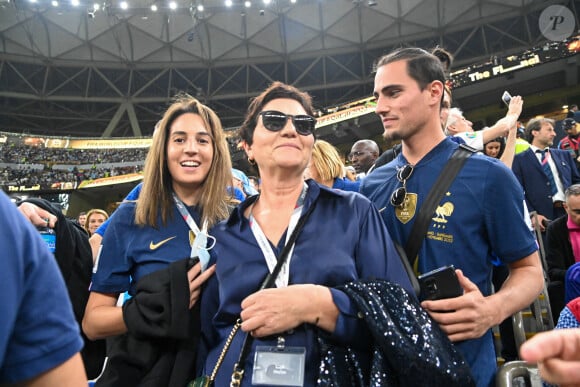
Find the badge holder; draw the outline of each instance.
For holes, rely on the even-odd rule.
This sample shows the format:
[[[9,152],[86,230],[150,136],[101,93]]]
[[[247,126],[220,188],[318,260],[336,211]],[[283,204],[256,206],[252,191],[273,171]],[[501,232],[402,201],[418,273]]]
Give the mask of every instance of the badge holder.
[[[305,347],[286,347],[284,337],[278,337],[278,342],[276,346],[257,346],[255,354],[252,378],[252,385],[303,386],[304,381],[305,359],[305,355],[306,351]]]

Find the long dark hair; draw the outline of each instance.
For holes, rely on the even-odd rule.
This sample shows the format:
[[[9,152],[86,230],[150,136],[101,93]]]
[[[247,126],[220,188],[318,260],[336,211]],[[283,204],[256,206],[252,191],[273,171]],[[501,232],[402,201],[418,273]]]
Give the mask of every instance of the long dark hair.
[[[484,154],[486,154],[487,156],[486,149],[487,144],[491,143],[492,142],[499,142],[500,144],[500,149],[498,155],[495,157],[499,159],[502,156],[506,146],[505,139],[502,137],[498,137],[491,140],[484,144],[484,149],[483,147]]]

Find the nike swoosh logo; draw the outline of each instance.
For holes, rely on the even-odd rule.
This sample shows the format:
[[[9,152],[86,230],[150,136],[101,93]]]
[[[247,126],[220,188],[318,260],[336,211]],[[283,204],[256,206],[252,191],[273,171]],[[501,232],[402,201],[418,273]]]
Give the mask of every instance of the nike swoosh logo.
[[[150,250],[155,250],[167,242],[175,238],[177,236],[172,236],[174,237],[170,237],[157,243],[153,243],[153,241],[151,241],[149,246]]]

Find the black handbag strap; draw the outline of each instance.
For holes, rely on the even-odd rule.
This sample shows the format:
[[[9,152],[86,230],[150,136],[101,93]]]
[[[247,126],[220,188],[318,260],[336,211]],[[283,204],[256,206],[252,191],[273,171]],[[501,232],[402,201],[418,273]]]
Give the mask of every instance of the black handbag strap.
[[[412,269],[415,265],[417,255],[427,230],[431,217],[444,194],[448,189],[465,162],[476,150],[464,144],[460,144],[448,161],[441,172],[420,209],[412,228],[409,237],[405,246],[406,257],[411,264]],[[415,277],[414,272],[410,272],[410,277]]]
[[[306,212],[302,215],[297,223],[295,228],[284,247],[280,255],[277,260],[277,263],[273,270],[266,276],[259,289],[260,290],[273,287],[275,281],[278,276],[283,265],[286,262],[290,252],[299,234],[303,228],[306,222],[312,213],[316,205],[317,201],[315,200],[310,206]],[[249,352],[253,338],[249,333],[246,333],[238,359],[234,366],[232,377],[232,385],[240,385],[243,375],[245,362]]]

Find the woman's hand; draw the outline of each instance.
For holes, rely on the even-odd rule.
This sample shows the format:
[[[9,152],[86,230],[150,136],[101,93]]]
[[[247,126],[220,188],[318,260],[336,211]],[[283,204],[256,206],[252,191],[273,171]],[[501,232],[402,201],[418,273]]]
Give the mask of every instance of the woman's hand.
[[[243,322],[241,327],[243,331],[250,332],[255,337],[262,337],[286,331],[294,328],[303,323],[310,323],[329,331],[333,331],[338,315],[338,310],[333,302],[330,290],[326,287],[314,285],[293,285],[285,288],[273,288],[260,290],[244,299],[241,305],[242,309],[241,316]]]
[[[201,264],[202,263],[198,262],[187,272],[187,276],[189,284],[190,294],[190,299],[189,308],[191,309],[199,299],[201,292],[201,287],[211,275],[213,275],[215,271],[215,264],[209,267],[201,274]]]

